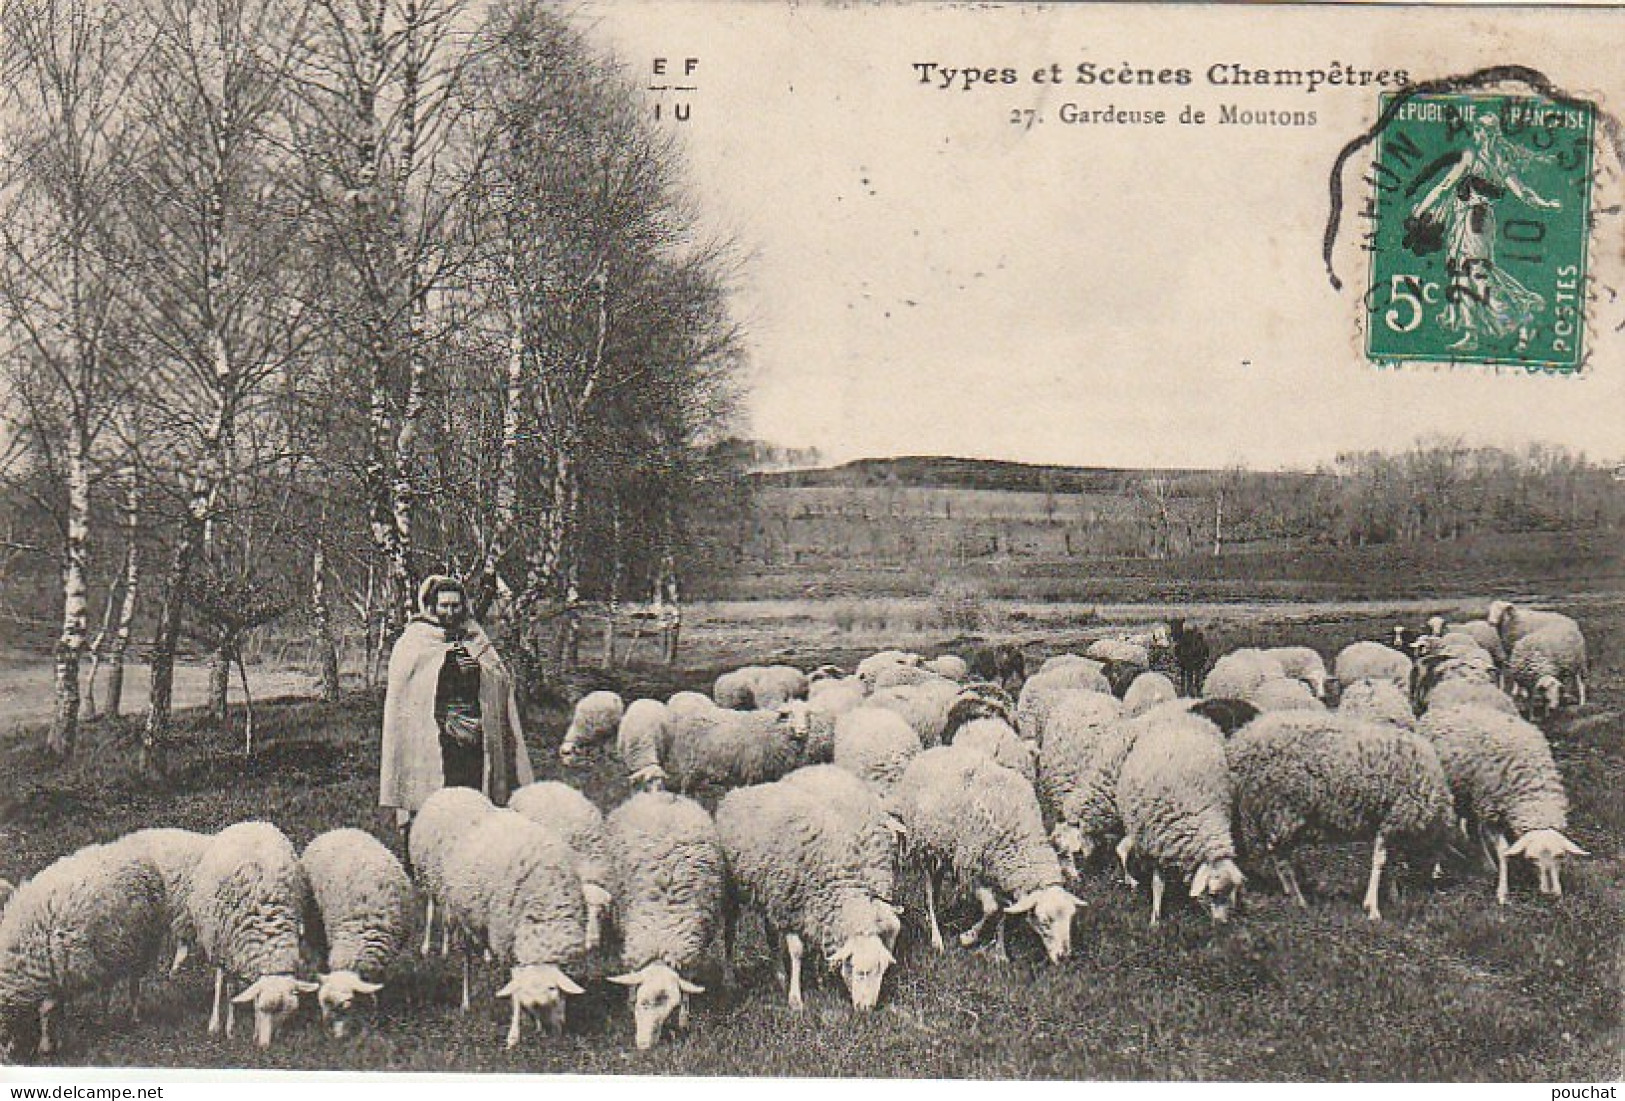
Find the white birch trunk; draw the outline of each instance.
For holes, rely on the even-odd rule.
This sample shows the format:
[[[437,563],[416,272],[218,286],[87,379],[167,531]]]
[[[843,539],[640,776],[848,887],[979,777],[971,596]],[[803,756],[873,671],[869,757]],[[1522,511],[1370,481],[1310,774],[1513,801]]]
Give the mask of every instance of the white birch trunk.
[[[76,433],[75,444],[68,457],[69,509],[63,568],[64,605],[61,628],[55,655],[55,705],[52,724],[47,741],[47,749],[58,758],[72,755],[76,739],[80,704],[80,662],[86,639],[87,599],[86,579],[89,537],[90,489],[87,449],[88,443],[83,433]]]

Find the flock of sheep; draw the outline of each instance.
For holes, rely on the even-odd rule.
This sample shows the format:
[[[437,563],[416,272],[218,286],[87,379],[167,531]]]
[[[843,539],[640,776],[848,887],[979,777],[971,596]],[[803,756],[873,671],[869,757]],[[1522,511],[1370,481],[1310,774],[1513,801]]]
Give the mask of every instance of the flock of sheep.
[[[1543,894],[1561,895],[1560,861],[1584,852],[1568,838],[1564,786],[1536,717],[1585,694],[1585,639],[1572,618],[1495,602],[1483,620],[1348,645],[1330,666],[1310,647],[1233,650],[1208,666],[1201,634],[1176,625],[1050,657],[1030,677],[1012,646],[964,658],[883,651],[844,671],[751,666],[718,677],[712,697],[683,691],[662,702],[592,692],[579,702],[559,752],[567,767],[612,740],[634,793],[607,815],[571,785],[551,780],[522,788],[500,809],[472,788],[444,788],[422,806],[407,839],[411,875],[371,834],[348,828],[317,836],[301,854],[273,824],[242,822],[213,835],[149,829],[63,857],[14,890],[0,920],[0,1041],[8,1058],[53,1051],[55,1009],[71,996],[127,983],[133,1013],[142,981],[168,943],[176,969],[194,948],[216,968],[210,1031],[231,1033],[236,1006],[251,1006],[261,1047],[308,994],[336,1036],[404,949],[422,900],[422,953],[462,945],[464,1010],[481,956],[503,968],[512,1048],[528,1015],[562,1031],[566,1000],[597,979],[628,987],[638,1048],[651,1047],[669,1024],[685,1027],[698,967],[717,955],[731,985],[736,925],[743,907],[758,911],[773,945],[783,944],[790,1004],[801,1005],[803,956],[810,947],[840,976],[858,1010],[876,1006],[902,930],[906,891],[935,950],[945,949],[937,908],[948,898],[974,898],[982,914],[958,939],[1003,954],[1006,915],[1028,922],[1053,963],[1070,954],[1079,867],[1117,860],[1130,887],[1149,869],[1153,925],[1170,878],[1224,922],[1246,880],[1241,865],[1271,869],[1292,901],[1307,905],[1290,861],[1295,845],[1323,839],[1372,843],[1364,911],[1380,920],[1381,877],[1391,854],[1408,857],[1426,875],[1459,837],[1477,835],[1497,867],[1499,901],[1507,901],[1509,857],[1533,861]],[[1187,695],[1151,659],[1170,652]],[[712,813],[692,796],[721,794]]]

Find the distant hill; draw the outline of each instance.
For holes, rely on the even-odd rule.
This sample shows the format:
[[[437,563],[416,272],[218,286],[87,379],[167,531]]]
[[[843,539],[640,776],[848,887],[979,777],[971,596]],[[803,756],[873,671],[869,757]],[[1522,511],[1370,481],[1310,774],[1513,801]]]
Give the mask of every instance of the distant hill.
[[[764,471],[751,475],[757,486],[777,488],[869,488],[885,487],[961,489],[1076,494],[1117,493],[1152,477],[1165,477],[1177,485],[1217,474],[1217,471],[1136,469],[1032,464],[1008,461],[939,456],[910,456],[891,458],[866,458],[824,468]],[[1309,477],[1300,474],[1252,474],[1253,478],[1291,480]]]

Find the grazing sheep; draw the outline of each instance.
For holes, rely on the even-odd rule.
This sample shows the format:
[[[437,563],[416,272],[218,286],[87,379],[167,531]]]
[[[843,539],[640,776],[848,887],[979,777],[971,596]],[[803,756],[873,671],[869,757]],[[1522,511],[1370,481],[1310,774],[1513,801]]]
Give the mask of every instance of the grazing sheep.
[[[833,763],[871,785],[881,794],[886,793],[900,776],[907,763],[923,749],[918,735],[899,714],[879,707],[865,706],[846,713],[836,720]]]
[[[809,690],[808,701],[818,710],[830,716],[836,716],[862,705],[868,696],[868,689],[862,681],[855,677],[843,677],[814,682]]]
[[[1436,752],[1424,738],[1396,728],[1367,723],[1333,713],[1290,711],[1261,715],[1227,742],[1235,797],[1235,823],[1244,848],[1271,859],[1285,891],[1301,907],[1307,906],[1290,863],[1290,849],[1307,840],[1373,840],[1373,854],[1363,909],[1372,921],[1380,920],[1380,884],[1390,845],[1431,857],[1447,841],[1452,823],[1450,793]]]
[[[766,782],[780,777],[800,763],[802,748],[796,737],[790,711],[739,711],[717,708],[707,713],[674,717],[668,725],[668,758],[664,765],[675,789],[688,794],[705,786],[732,787]]]
[[[754,692],[754,706],[759,709],[772,710],[780,708],[793,700],[806,700],[809,692],[809,680],[806,674],[792,666],[780,664],[761,668],[755,673]]]
[[[696,714],[705,714],[716,709],[716,705],[712,698],[698,692],[683,690],[675,693],[667,699],[668,717],[673,718]]]
[[[946,653],[922,663],[924,668],[939,675],[961,683],[967,680],[969,676],[969,668],[967,662],[956,654]]]
[[[1507,659],[1507,648],[1503,645],[1498,629],[1486,619],[1469,620],[1461,623],[1447,623],[1443,617],[1436,616],[1429,619],[1429,634],[1438,637],[1460,633],[1471,638],[1490,655],[1497,668],[1504,666]]]
[[[1149,648],[1139,643],[1119,638],[1102,638],[1091,642],[1083,653],[1085,658],[1106,664],[1117,663],[1134,666],[1142,670],[1149,670],[1151,662]]]
[[[441,956],[447,955],[452,928],[445,906],[446,901],[444,869],[448,855],[468,832],[496,808],[482,792],[472,788],[448,787],[430,795],[412,822],[408,838],[408,857],[413,874],[422,892],[425,903],[421,955],[429,956],[436,913],[441,917]]]
[[[632,790],[637,791],[662,789],[667,777],[661,761],[665,750],[669,713],[667,705],[653,699],[637,699],[628,706],[619,724],[616,739],[616,749]]]
[[[1016,726],[1023,737],[1042,744],[1049,713],[1066,692],[1081,690],[1115,696],[1110,682],[1102,671],[1091,660],[1065,665],[1031,677],[1023,687],[1018,700]]]
[[[763,667],[757,666],[747,666],[719,674],[714,684],[712,698],[718,707],[733,710],[753,710],[756,706],[756,677]]]
[[[1179,690],[1186,695],[1197,695],[1206,672],[1210,656],[1210,648],[1204,635],[1198,627],[1187,625],[1183,619],[1173,619],[1169,626],[1176,667],[1179,671]]]
[[[1317,699],[1324,700],[1328,676],[1325,664],[1320,654],[1311,647],[1303,646],[1266,647],[1262,652],[1280,663],[1287,677],[1301,681],[1309,687]]]
[[[688,1027],[688,996],[704,993],[704,988],[685,976],[701,961],[721,927],[727,868],[718,831],[710,815],[696,801],[664,792],[637,794],[612,812],[606,822],[606,843],[614,904],[614,922],[620,933],[620,964],[624,971],[608,980],[632,989],[636,1048],[646,1051],[656,1043],[668,1019],[675,1010],[679,1030]]]
[[[1188,712],[1203,717],[1214,724],[1227,739],[1262,713],[1258,707],[1246,700],[1227,698],[1206,698],[1189,701]]]
[[[984,682],[974,682],[962,687],[956,695],[947,715],[939,744],[951,744],[959,729],[976,719],[995,718],[1013,726],[1015,722],[1016,705],[1007,692],[995,684]]]
[[[1409,656],[1381,643],[1361,640],[1344,647],[1338,654],[1334,662],[1334,673],[1341,686],[1363,679],[1387,679],[1409,691],[1413,665]]]
[[[1040,750],[1038,790],[1053,826],[1049,838],[1070,878],[1077,877],[1077,859],[1088,860],[1100,844],[1121,836],[1122,827],[1115,800],[1116,777],[1139,726],[1121,721],[1120,704],[1112,697],[1100,693],[1075,693],[1057,704]]]
[[[725,796],[717,809],[716,824],[738,900],[760,909],[771,928],[782,934],[790,965],[788,1000],[791,1007],[802,1008],[801,961],[806,941],[843,975],[856,1010],[868,1011],[878,1003],[884,973],[890,967],[901,919],[891,901],[894,889],[894,828],[878,796],[859,779],[832,765],[805,767],[778,782],[738,789]],[[730,901],[725,910],[726,957],[732,960],[736,906]]]
[[[1148,723],[1123,761],[1116,787],[1116,801],[1126,831],[1120,853],[1143,852],[1153,860],[1151,925],[1155,926],[1160,918],[1164,890],[1163,867],[1190,878],[1190,897],[1204,900],[1213,922],[1224,923],[1245,879],[1236,864],[1230,826],[1233,794],[1224,746],[1206,720],[1187,714],[1165,716]]]
[[[968,662],[971,676],[979,680],[996,684],[1008,691],[1019,691],[1027,678],[1027,669],[1025,655],[1020,647],[1012,643],[1005,643],[989,647],[985,646],[974,650]]]
[[[601,938],[603,913],[610,907],[609,874],[605,851],[604,818],[600,809],[578,790],[563,782],[541,781],[522,787],[509,798],[508,808],[553,831],[569,846],[576,859],[575,864],[587,910],[587,946],[589,951],[597,947]]]
[[[1120,699],[1124,697],[1128,689],[1137,678],[1149,671],[1146,667],[1133,662],[1115,661],[1106,662],[1102,671],[1110,687],[1112,694]]]
[[[954,682],[932,676],[929,681],[918,684],[879,689],[867,700],[867,706],[891,710],[902,716],[918,736],[922,745],[928,747],[940,744],[948,725],[950,713],[961,694],[961,687]]]
[[[0,919],[0,1054],[5,1062],[56,1052],[58,1046],[53,1024],[57,1007],[81,993],[108,992],[121,980],[129,982],[132,1017],[138,1013],[140,978],[156,961],[168,924],[165,907],[165,886],[158,867],[138,846],[93,845],[58,860],[15,889]]]
[[[1178,698],[1178,691],[1172,680],[1160,672],[1143,672],[1133,680],[1122,697],[1124,713],[1133,716],[1139,715],[1160,704]]]
[[[1586,704],[1586,678],[1589,672],[1584,637],[1573,623],[1556,623],[1524,635],[1513,645],[1508,663],[1508,668],[1515,692],[1529,700],[1531,714],[1538,718],[1555,710],[1562,704],[1566,688],[1581,707]]]
[[[919,667],[924,659],[920,654],[895,650],[887,650],[875,653],[861,660],[856,666],[855,673],[871,690],[875,687],[877,678],[882,671],[902,667]]]
[[[1031,783],[1035,782],[1037,769],[1035,745],[1022,739],[1008,723],[998,719],[980,719],[970,723],[960,730],[954,743],[978,750],[1005,767],[1015,770]]]
[[[327,832],[310,841],[300,858],[311,893],[311,905],[305,925],[306,940],[321,949],[325,969],[318,974],[317,1000],[323,1019],[336,1039],[344,1037],[357,995],[375,995],[382,987],[381,981],[370,981],[367,976],[380,976],[405,946],[414,902],[412,886],[397,857],[369,833],[349,828]]]
[[[617,693],[601,690],[588,693],[577,702],[559,751],[561,761],[566,764],[576,764],[584,752],[612,737],[616,732],[625,710],[624,702]]]
[[[1548,627],[1561,627],[1583,635],[1576,621],[1570,617],[1561,613],[1526,608],[1501,600],[1490,603],[1486,618],[1487,622],[1496,627],[1504,649],[1509,659],[1516,643],[1526,635]]]
[[[1404,691],[1390,680],[1360,680],[1343,688],[1336,712],[1349,718],[1395,726],[1405,730],[1414,730],[1415,720],[1410,703]]]
[[[153,861],[164,881],[166,913],[169,921],[170,959],[169,973],[174,975],[189,956],[196,941],[196,932],[192,925],[188,901],[195,867],[210,839],[210,835],[174,828],[152,828],[133,832],[120,840],[119,844],[139,849]]]
[[[1568,803],[1562,780],[1543,732],[1517,716],[1489,708],[1465,706],[1428,712],[1419,730],[1435,747],[1454,797],[1455,810],[1493,851],[1498,873],[1497,902],[1508,902],[1508,857],[1525,856],[1538,866],[1541,894],[1561,898],[1560,865],[1564,855],[1589,855],[1565,836]]]
[[[1486,707],[1514,716],[1518,715],[1517,705],[1510,696],[1494,685],[1452,678],[1431,690],[1426,701],[1427,712],[1443,711],[1462,706]]]
[[[1034,675],[1043,675],[1064,668],[1082,663],[1086,663],[1098,670],[1103,670],[1105,662],[1088,658],[1078,654],[1063,652],[1046,657]]]
[[[462,1008],[469,1010],[473,957],[483,946],[499,964],[509,966],[509,982],[496,992],[496,998],[511,998],[512,1014],[505,1045],[511,1049],[519,1043],[523,1018],[527,1013],[545,1021],[554,1035],[562,1035],[565,1022],[565,996],[583,994],[583,990],[566,972],[587,958],[587,914],[574,853],[558,834],[513,810],[499,809],[482,818],[448,854],[445,869],[448,914],[462,935],[464,946]]]
[[[1025,915],[1042,940],[1050,962],[1058,962],[1070,953],[1072,920],[1081,902],[1063,888],[1060,861],[1046,838],[1037,797],[1030,782],[977,751],[957,745],[926,750],[913,760],[892,792],[891,804],[903,824],[904,849],[908,862],[925,873],[928,915],[933,948],[945,950],[936,915],[936,901],[948,881],[974,891],[984,916],[960,937],[961,946],[975,945],[990,920],[998,923],[998,954],[1004,954],[1000,895],[1014,900],[1003,913]]]
[[[874,691],[933,683],[958,684],[924,665],[910,665],[896,664],[880,667],[874,671],[872,679],[869,683]]]
[[[243,822],[228,827],[209,840],[194,870],[189,905],[200,948],[216,969],[214,1000],[208,1030],[211,1035],[221,1032],[221,1009],[225,1008],[224,1033],[231,1036],[236,1004],[254,1005],[255,1041],[260,1048],[270,1047],[278,1023],[295,1013],[300,995],[318,992],[318,983],[299,980],[301,920],[307,911],[309,887],[293,844],[276,826],[265,822]],[[232,997],[227,986],[234,980],[248,980],[247,987]]]
[[[1262,712],[1286,710],[1300,710],[1325,711],[1324,706],[1308,684],[1301,680],[1285,677],[1265,680],[1253,687],[1245,698]]]
[[[1286,678],[1285,669],[1278,660],[1255,648],[1242,648],[1222,655],[1212,666],[1202,684],[1201,695],[1210,698],[1231,698],[1248,699],[1255,688],[1266,680]]]
[[[1414,699],[1419,709],[1425,707],[1430,694],[1438,685],[1452,681],[1494,685],[1498,678],[1495,662],[1489,653],[1469,635],[1457,633],[1440,636],[1424,636],[1417,641],[1412,686]]]

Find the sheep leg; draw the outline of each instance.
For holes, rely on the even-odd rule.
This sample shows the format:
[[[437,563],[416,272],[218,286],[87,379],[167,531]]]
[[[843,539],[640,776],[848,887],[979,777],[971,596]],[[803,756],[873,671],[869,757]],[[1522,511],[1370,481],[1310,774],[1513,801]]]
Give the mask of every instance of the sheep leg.
[[[56,1048],[53,1032],[54,1011],[57,1003],[49,999],[39,1004],[38,1015],[40,1030],[40,1036],[37,1050],[40,1055],[51,1055]]]
[[[451,936],[451,928],[448,916],[443,913],[441,915],[441,937],[440,954],[443,959],[449,956]]]
[[[1139,883],[1129,870],[1129,858],[1135,848],[1135,842],[1132,836],[1125,834],[1116,847],[1116,851],[1123,873],[1125,884],[1132,890],[1137,890]]]
[[[1497,900],[1500,905],[1506,905],[1509,899],[1508,866],[1508,858],[1507,854],[1510,846],[1505,837],[1498,833],[1494,835],[1498,879],[1497,884]]]
[[[463,960],[461,998],[461,1011],[466,1014],[471,1009],[471,987],[473,960],[473,950],[471,946],[465,946]]]
[[[169,973],[171,977],[175,976],[190,954],[190,948],[186,940],[177,937],[174,955],[169,968]]]
[[[140,1001],[141,979],[139,975],[132,975],[129,979],[130,1021],[137,1024],[140,1022]]]
[[[423,941],[420,950],[420,956],[427,958],[431,953],[433,941],[433,927],[435,912],[435,900],[430,896],[425,904]]]
[[[1586,705],[1586,688],[1585,679],[1582,674],[1575,674],[1575,684],[1578,706],[1583,707]]]
[[[676,1026],[678,1030],[687,1030],[689,1026],[690,1014],[690,1000],[688,995],[684,994],[680,998],[677,1013],[677,1022]]]
[[[992,890],[986,887],[979,887],[974,890],[982,909],[982,917],[972,926],[960,934],[959,941],[961,947],[970,948],[978,942],[988,922],[1001,912],[998,901]]]
[[[562,996],[549,1007],[549,1018],[548,1022],[551,1035],[557,1038],[563,1036],[566,1020],[566,1004]]]
[[[935,900],[937,881],[937,875],[935,871],[929,871],[925,881],[927,912],[933,949],[940,954],[945,952],[945,946],[936,913]]]
[[[1283,892],[1301,908],[1308,909],[1308,905],[1296,878],[1294,870],[1289,860],[1280,856],[1275,856],[1273,861],[1276,872],[1282,886]]]
[[[517,1046],[521,1037],[521,1032],[523,1009],[520,999],[517,995],[511,999],[512,1005],[510,1027],[506,1036],[505,1047],[511,1049]]]
[[[1387,859],[1386,845],[1383,836],[1379,833],[1373,845],[1371,869],[1363,905],[1367,916],[1373,921],[1381,921],[1379,902],[1381,875]]]
[[[230,998],[228,990],[228,996],[225,1005],[225,1023],[224,1034],[227,1039],[231,1038],[233,1034],[235,1015],[235,1002]]]
[[[222,1030],[222,1005],[224,998],[225,975],[223,968],[217,968],[215,977],[214,996],[210,1020],[207,1031],[209,1035],[218,1035]]]
[[[789,959],[790,970],[788,999],[791,1006],[800,1010],[804,1005],[801,986],[803,943],[798,934],[788,933],[785,937],[785,945]]]
[[[725,889],[723,897],[723,980],[725,985],[732,988],[737,986],[737,975],[734,962],[737,932],[738,912],[738,902],[731,889]]]
[[[1154,868],[1152,874],[1152,901],[1151,926],[1155,927],[1159,924],[1163,897],[1166,883],[1159,869]]]

